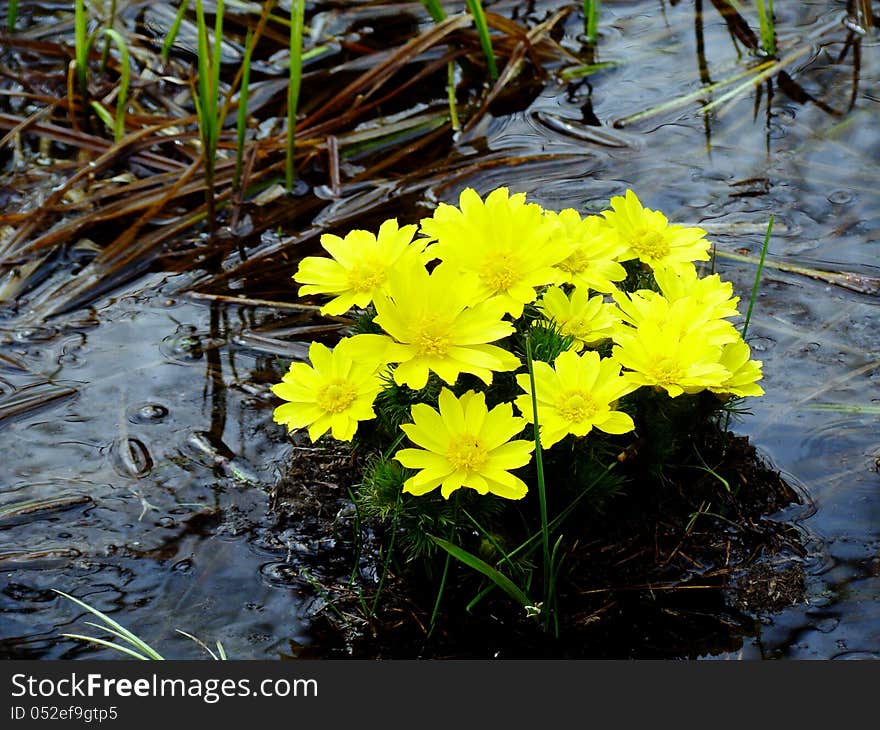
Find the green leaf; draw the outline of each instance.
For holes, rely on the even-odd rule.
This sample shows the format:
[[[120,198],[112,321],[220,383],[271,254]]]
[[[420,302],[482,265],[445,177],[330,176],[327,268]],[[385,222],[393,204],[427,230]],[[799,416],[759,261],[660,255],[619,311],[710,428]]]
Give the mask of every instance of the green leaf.
[[[515,600],[524,607],[533,605],[533,601],[517,586],[506,576],[478,557],[458,546],[444,539],[429,535],[432,541],[457,559],[486,576]]]

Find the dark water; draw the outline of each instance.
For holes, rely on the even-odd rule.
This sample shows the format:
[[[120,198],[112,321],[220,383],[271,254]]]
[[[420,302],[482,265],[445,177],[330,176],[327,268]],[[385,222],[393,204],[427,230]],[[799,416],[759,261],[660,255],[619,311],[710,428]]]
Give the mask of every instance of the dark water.
[[[764,618],[758,636],[743,637],[739,649],[705,658],[880,658],[880,339],[877,335],[880,220],[880,41],[876,30],[864,32],[851,22],[844,2],[775,2],[781,57],[800,54],[787,68],[792,81],[752,88],[706,117],[695,102],[622,125],[620,120],[730,76],[753,61],[712,3],[628,2],[603,2],[598,61],[615,63],[580,82],[549,82],[527,109],[490,117],[457,141],[461,152],[520,162],[486,167],[426,190],[426,199],[453,200],[466,184],[484,192],[504,184],[549,208],[597,211],[628,187],[674,221],[703,226],[718,244],[718,268],[747,301],[756,264],[728,256],[758,256],[769,216],[776,216],[767,261],[749,332],[764,364],[766,396],[749,401],[753,413],[735,424],[810,500],[786,516],[798,520],[810,548],[806,602]],[[186,276],[157,272],[137,280],[90,309],[41,322],[39,311],[21,311],[0,321],[0,405],[9,416],[0,421],[0,656],[44,658],[118,657],[65,639],[59,633],[84,631],[84,613],[51,592],[52,587],[74,594],[108,612],[171,658],[198,656],[198,647],[173,632],[178,628],[223,645],[234,658],[272,658],[310,639],[303,608],[313,597],[307,584],[290,580],[284,567],[298,546],[295,533],[266,537],[272,518],[267,497],[292,446],[270,416],[276,403],[267,384],[303,348],[295,342],[268,345],[249,335],[280,317],[268,310],[206,304],[177,293],[186,288]],[[570,15],[560,44],[581,55],[579,16]],[[11,505],[50,499],[38,512],[7,510]],[[846,279],[797,273],[791,267],[849,274]],[[13,407],[31,395],[40,398],[41,408]],[[400,210],[400,218],[417,219],[422,209]],[[714,91],[715,100],[742,80]]]

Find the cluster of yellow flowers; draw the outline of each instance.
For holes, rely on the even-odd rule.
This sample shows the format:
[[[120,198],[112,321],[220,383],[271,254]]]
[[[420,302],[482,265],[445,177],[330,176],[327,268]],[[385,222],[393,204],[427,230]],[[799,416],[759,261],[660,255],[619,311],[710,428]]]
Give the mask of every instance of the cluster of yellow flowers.
[[[750,350],[729,319],[739,313],[731,284],[714,275],[700,277],[693,262],[709,260],[709,244],[702,229],[671,224],[662,213],[643,207],[633,191],[611,198],[609,210],[584,218],[573,208],[554,213],[501,186],[482,199],[472,188],[462,191],[458,207],[442,203],[418,225],[399,226],[396,219],[383,222],[377,235],[363,230],[320,238],[329,256],[303,258],[294,277],[301,295],[331,295],[321,313],[335,315],[372,306],[381,334],[359,334],[342,339],[332,351],[316,341],[309,349],[309,363],[294,363],[273,392],[286,402],[275,409],[274,420],[292,429],[307,428],[313,442],[329,431],[336,440],[352,440],[359,422],[375,418],[374,399],[391,382],[420,391],[432,373],[449,386],[455,386],[461,373],[471,374],[489,386],[495,373],[522,371],[514,377],[523,394],[490,410],[483,391],[469,390],[459,397],[444,386],[435,407],[422,403],[411,407],[411,422],[400,427],[416,448],[402,448],[394,457],[404,466],[418,471],[404,483],[404,491],[420,496],[439,487],[444,498],[461,486],[515,500],[526,495],[527,484],[510,472],[530,462],[534,439],[515,439],[537,415],[542,446],[549,448],[569,434],[583,438],[594,428],[615,435],[635,429],[631,416],[617,409],[620,398],[643,386],[666,392],[671,397],[708,390],[723,396],[760,396],[761,362],[750,359]],[[552,362],[534,362],[535,410],[530,375],[518,356],[498,344],[513,334],[526,305],[532,305],[573,343]],[[622,264],[635,259],[652,272],[657,289],[621,290],[628,271]],[[610,356],[601,357],[597,347],[611,343]]]

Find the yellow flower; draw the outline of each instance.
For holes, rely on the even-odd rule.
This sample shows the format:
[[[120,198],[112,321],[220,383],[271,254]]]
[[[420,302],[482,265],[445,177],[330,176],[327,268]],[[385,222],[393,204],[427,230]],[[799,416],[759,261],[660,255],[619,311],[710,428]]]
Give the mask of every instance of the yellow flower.
[[[537,306],[547,319],[553,321],[559,328],[563,335],[568,335],[574,338],[575,348],[579,352],[585,345],[598,343],[610,337],[615,326],[619,320],[619,309],[612,304],[605,303],[601,294],[590,297],[587,288],[575,288],[569,299],[561,287],[551,287],[546,290]]]
[[[503,403],[490,410],[486,408],[484,392],[467,391],[459,400],[445,387],[439,397],[439,411],[423,403],[412,406],[413,423],[400,426],[411,441],[421,448],[407,448],[399,450],[394,458],[407,468],[421,470],[405,482],[403,491],[416,495],[423,495],[441,485],[442,497],[448,498],[453,491],[462,487],[472,488],[481,494],[491,493],[509,499],[519,499],[526,495],[527,485],[520,479],[509,472],[530,462],[534,441],[509,440],[523,430],[527,421],[513,415],[511,404]]]
[[[373,401],[383,385],[374,363],[365,364],[354,360],[348,350],[347,341],[343,340],[332,351],[321,343],[312,342],[309,349],[310,364],[293,362],[280,383],[273,385],[271,389],[275,395],[289,402],[279,406],[273,411],[274,422],[286,425],[291,430],[307,427],[310,439],[314,442],[330,429],[334,438],[345,441],[351,440],[357,428],[358,422],[374,418]]]
[[[374,302],[377,313],[375,321],[388,335],[358,335],[350,339],[352,350],[357,356],[390,363],[398,363],[394,370],[395,383],[419,390],[425,386],[431,370],[451,386],[462,372],[473,374],[489,385],[492,381],[492,372],[514,370],[521,365],[517,357],[499,346],[488,344],[514,333],[512,325],[502,319],[504,312],[497,301],[487,301],[471,306],[478,285],[472,279],[458,275],[452,270],[439,267],[429,274],[422,265],[405,270],[395,270],[390,276],[387,296],[380,296]]]
[[[649,325],[661,329],[668,338],[680,339],[686,335],[697,332],[711,345],[723,345],[734,341],[740,336],[732,323],[727,320],[712,316],[714,311],[722,311],[701,300],[685,296],[671,302],[661,294],[648,290],[640,290],[633,293],[616,292],[612,295],[621,313],[621,322],[614,327],[612,338],[618,341],[631,335],[633,328]]]
[[[750,359],[750,346],[741,339],[729,344],[723,348],[719,362],[730,372],[730,376],[718,386],[708,388],[713,392],[723,396],[728,394],[739,397],[760,396],[764,394],[764,390],[755,381],[762,379],[762,361]]]
[[[730,372],[719,362],[722,348],[709,342],[701,331],[696,330],[682,335],[678,329],[666,330],[651,322],[643,322],[636,328],[631,328],[629,332],[618,332],[611,356],[627,369],[622,376],[635,386],[647,385],[666,390],[670,397],[676,397],[685,392],[694,393],[707,388],[720,387],[730,376]]]
[[[496,296],[504,304],[504,310],[515,318],[521,315],[525,304],[535,300],[537,287],[556,281],[561,276],[554,267],[569,253],[566,244],[550,238],[556,226],[544,218],[542,208],[535,203],[525,203],[525,193],[510,195],[507,188],[501,187],[490,193],[484,202],[472,188],[465,189],[460,195],[458,208],[441,202],[432,217],[421,220],[421,231],[434,242],[427,252],[456,272],[471,272],[476,274],[480,285],[475,302]]]
[[[612,210],[602,211],[607,223],[616,230],[622,240],[629,248],[629,252],[617,259],[622,261],[637,258],[653,269],[672,267],[676,268],[698,260],[709,260],[708,250],[711,244],[704,237],[706,233],[703,229],[671,224],[663,213],[643,207],[636,195],[629,189],[624,196],[611,197]]]
[[[693,265],[674,268],[658,269],[652,273],[664,297],[671,303],[684,298],[692,299],[696,307],[704,312],[707,318],[724,318],[739,315],[737,307],[741,298],[733,296],[733,286],[731,282],[722,282],[718,273],[703,277],[698,277],[696,269]]]
[[[389,219],[380,226],[378,237],[366,230],[354,230],[348,233],[344,239],[332,234],[321,235],[321,245],[333,258],[312,256],[302,259],[293,279],[302,284],[298,292],[300,296],[316,294],[336,295],[320,309],[323,314],[337,315],[345,313],[352,307],[366,307],[377,295],[385,290],[389,271],[395,266],[421,260],[421,245],[411,243],[417,227],[410,225],[399,228],[396,219]]]
[[[562,282],[604,293],[610,293],[615,290],[615,282],[623,281],[628,273],[616,259],[629,251],[629,246],[621,241],[616,231],[609,226],[601,216],[589,216],[583,219],[575,209],[566,209],[559,212],[545,211],[545,218],[555,224],[554,238],[564,242],[568,248],[568,255],[555,266],[563,273]]]
[[[620,376],[621,365],[609,358],[601,358],[597,352],[589,351],[581,355],[570,350],[560,354],[554,361],[553,366],[541,361],[534,362],[535,393],[542,445],[549,448],[570,433],[581,438],[590,432],[594,427],[607,433],[620,434],[633,430],[634,424],[630,416],[615,409],[617,400],[637,387]],[[530,379],[528,374],[519,374],[516,381],[526,394],[516,398],[515,403],[519,411],[530,421],[534,422]]]

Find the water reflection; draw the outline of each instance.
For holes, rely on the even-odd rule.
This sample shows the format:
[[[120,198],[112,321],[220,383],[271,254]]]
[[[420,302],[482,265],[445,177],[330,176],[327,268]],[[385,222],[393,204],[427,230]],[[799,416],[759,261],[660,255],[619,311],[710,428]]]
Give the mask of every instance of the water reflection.
[[[76,399],[59,399],[2,422],[4,444],[16,457],[0,460],[0,481],[4,486],[0,508],[0,554],[6,587],[0,596],[3,627],[0,654],[7,657],[68,657],[94,654],[57,637],[82,613],[48,592],[54,587],[94,602],[102,610],[120,613],[150,641],[168,648],[168,655],[194,656],[192,644],[174,638],[175,627],[220,640],[237,656],[259,656],[270,644],[299,635],[296,602],[287,590],[272,598],[258,577],[261,564],[284,555],[283,547],[251,541],[253,530],[267,520],[265,486],[272,484],[285,437],[269,425],[272,410],[229,401],[221,356],[238,376],[252,379],[253,354],[224,347],[229,336],[218,308],[212,313],[197,305],[164,306],[162,278],[137,283],[155,290],[149,306],[121,297],[100,310],[102,326],[80,339],[81,367]],[[181,348],[166,351],[169,333],[197,338],[204,357],[180,357]],[[41,340],[49,353],[66,335],[63,324],[53,337]],[[28,392],[28,372],[10,380],[17,393]],[[250,602],[266,606],[259,616],[245,607]],[[190,446],[195,433],[204,433],[196,448]],[[12,355],[26,356],[18,345],[11,345]],[[224,439],[236,446],[221,448]]]

